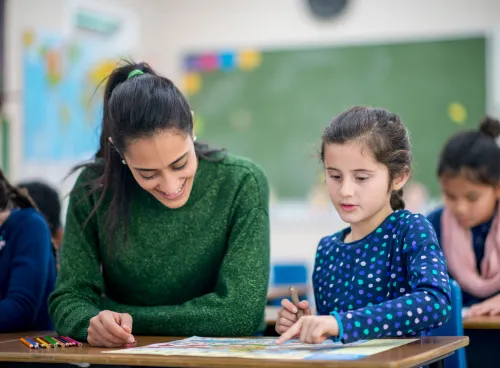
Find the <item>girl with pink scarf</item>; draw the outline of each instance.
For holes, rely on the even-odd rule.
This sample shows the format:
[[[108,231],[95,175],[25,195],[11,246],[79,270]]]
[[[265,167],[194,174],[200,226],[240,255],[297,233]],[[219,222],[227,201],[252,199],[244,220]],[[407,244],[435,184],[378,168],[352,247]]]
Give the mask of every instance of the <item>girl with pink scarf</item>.
[[[498,138],[500,134],[500,122],[487,116],[480,124],[479,130],[461,132],[449,139],[442,152],[439,163],[438,175],[445,206],[427,216],[434,227],[447,261],[449,274],[460,284],[463,295],[463,306],[470,306],[469,315],[487,315],[500,314],[500,220],[498,202],[500,195],[500,150]]]

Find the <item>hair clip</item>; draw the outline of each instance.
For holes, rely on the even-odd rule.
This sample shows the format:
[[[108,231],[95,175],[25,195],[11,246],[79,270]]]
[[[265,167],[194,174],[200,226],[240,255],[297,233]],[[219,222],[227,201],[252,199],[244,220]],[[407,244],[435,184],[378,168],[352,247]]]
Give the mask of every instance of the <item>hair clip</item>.
[[[127,79],[130,79],[138,75],[142,75],[145,73],[141,70],[139,69],[135,69],[131,71],[128,76]]]

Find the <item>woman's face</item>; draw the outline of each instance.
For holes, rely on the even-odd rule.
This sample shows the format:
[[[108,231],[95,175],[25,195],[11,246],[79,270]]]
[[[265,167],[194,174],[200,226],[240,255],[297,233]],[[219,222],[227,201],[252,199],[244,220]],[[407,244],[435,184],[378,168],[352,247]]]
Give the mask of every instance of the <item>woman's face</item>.
[[[173,209],[182,207],[189,199],[198,165],[194,147],[194,142],[191,135],[187,135],[177,130],[169,130],[157,133],[150,137],[137,139],[128,142],[124,154],[125,160],[138,184],[166,206]]]

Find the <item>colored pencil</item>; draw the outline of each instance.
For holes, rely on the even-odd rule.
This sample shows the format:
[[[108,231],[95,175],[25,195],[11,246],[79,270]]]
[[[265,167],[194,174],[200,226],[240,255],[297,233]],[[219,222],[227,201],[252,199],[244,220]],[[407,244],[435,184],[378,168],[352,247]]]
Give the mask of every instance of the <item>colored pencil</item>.
[[[20,341],[28,347],[31,348],[36,348],[36,345],[34,345],[26,340],[25,338],[20,338]]]
[[[300,309],[298,305],[299,301],[299,298],[297,290],[294,286],[291,286],[289,290],[291,295],[292,302],[297,309],[297,314],[296,312],[297,318],[298,319],[300,319],[303,315],[303,310]]]
[[[45,336],[43,339],[49,343],[54,347],[56,348],[57,347],[60,345],[58,342],[51,337],[49,336]]]
[[[38,337],[36,337],[35,336],[36,342],[37,340],[40,345],[41,346],[45,348],[49,348],[51,347],[50,344],[49,344],[42,339]]]
[[[68,345],[66,346],[75,346],[75,343],[70,341],[63,336],[58,336],[59,339],[63,341]]]
[[[84,345],[82,343],[75,340],[67,336],[63,336],[63,337],[71,342],[75,343],[76,345],[80,347]]]
[[[49,348],[56,347],[58,346],[56,344],[55,346],[51,343],[45,338],[43,336],[39,336],[41,337],[37,337],[40,339],[45,342],[45,343]]]
[[[25,338],[27,341],[35,346],[35,348],[39,348],[39,346],[38,342],[37,342],[33,339],[29,337],[25,337]]]
[[[61,347],[65,348],[65,347],[69,346],[69,343],[65,342],[61,339],[59,338],[61,337],[51,337],[55,340],[61,345]]]

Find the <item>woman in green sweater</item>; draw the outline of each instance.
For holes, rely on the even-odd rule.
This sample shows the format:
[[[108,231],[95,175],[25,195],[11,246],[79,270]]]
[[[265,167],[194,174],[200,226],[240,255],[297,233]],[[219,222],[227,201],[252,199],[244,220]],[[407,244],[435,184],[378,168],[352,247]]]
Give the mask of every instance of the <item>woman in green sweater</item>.
[[[252,335],[263,320],[269,274],[270,240],[268,206],[269,189],[266,178],[260,168],[248,160],[218,151],[196,142],[192,113],[186,99],[170,80],[158,75],[145,63],[119,67],[111,73],[106,85],[100,147],[93,161],[84,165],[70,198],[56,289],[50,298],[50,311],[58,333],[87,341],[94,346],[118,347],[134,341],[134,335],[213,336]]]

